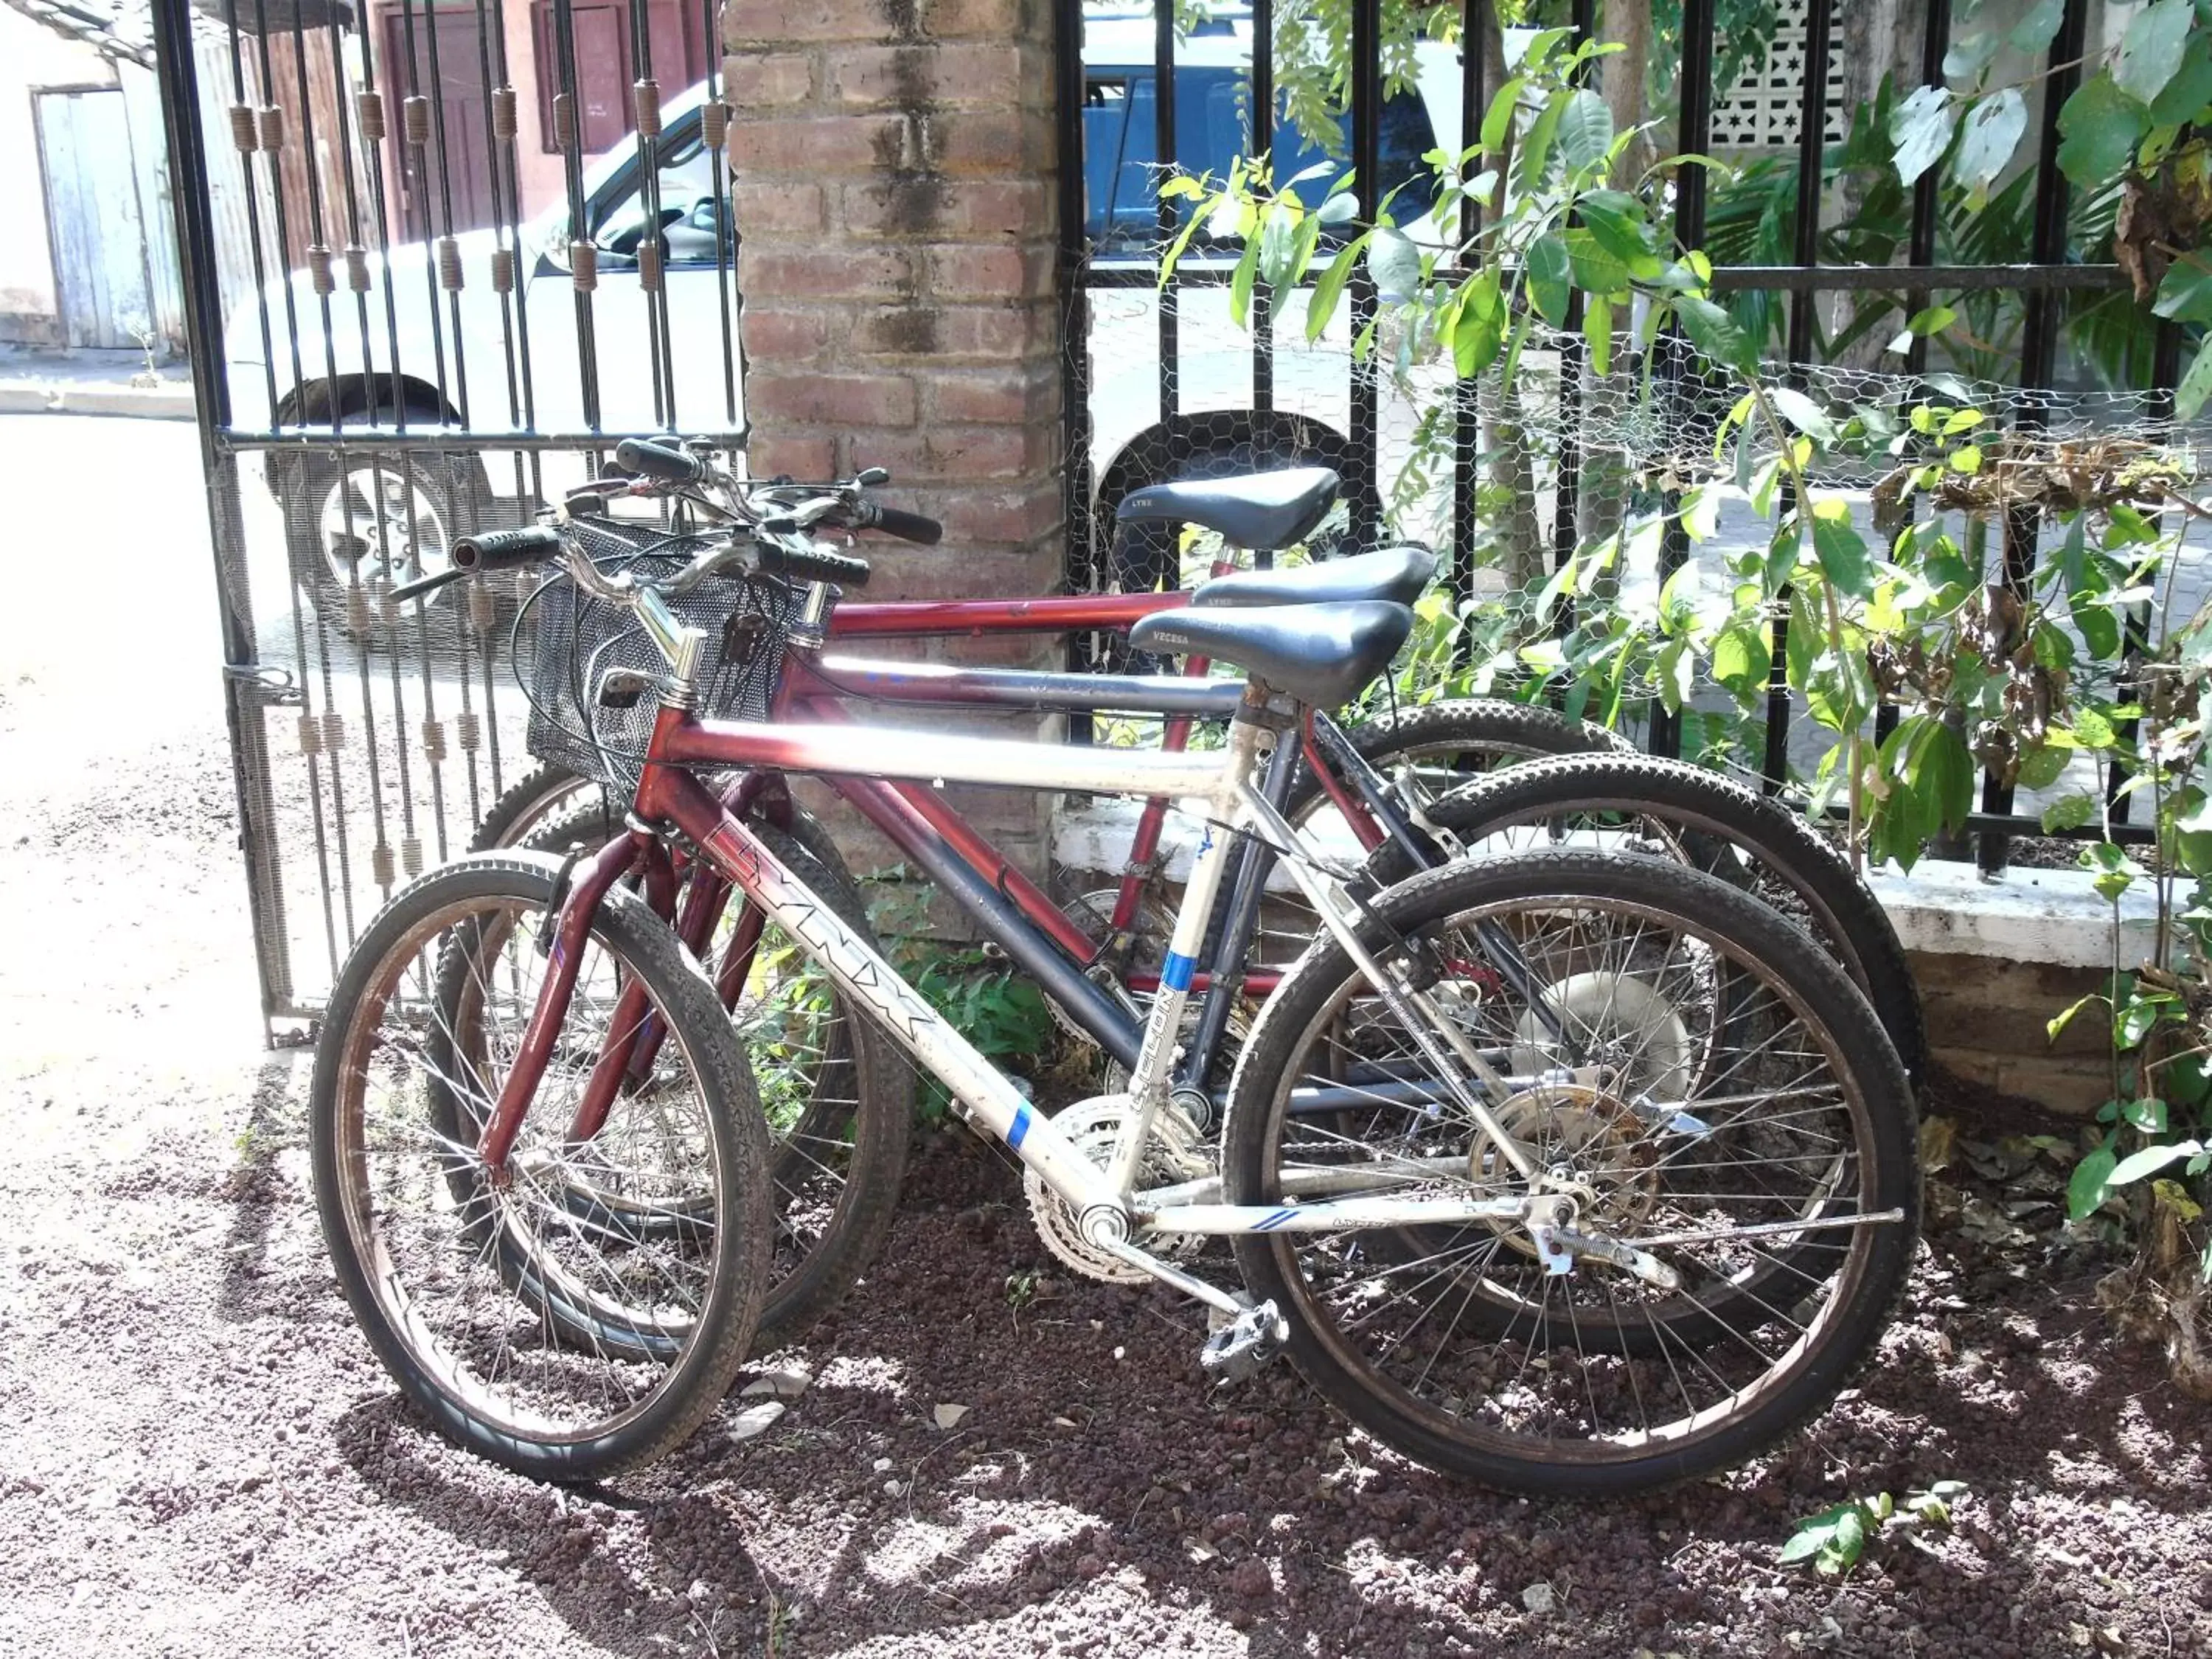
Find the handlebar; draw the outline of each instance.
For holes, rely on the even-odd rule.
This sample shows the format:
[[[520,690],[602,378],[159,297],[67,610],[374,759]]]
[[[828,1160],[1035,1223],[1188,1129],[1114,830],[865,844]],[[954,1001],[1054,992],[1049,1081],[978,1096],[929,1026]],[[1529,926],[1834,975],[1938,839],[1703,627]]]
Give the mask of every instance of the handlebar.
[[[810,581],[833,582],[856,587],[866,586],[871,568],[866,559],[838,553],[803,541],[794,546],[790,541],[763,539],[757,549],[762,569]]]
[[[564,551],[565,540],[558,530],[544,526],[532,526],[462,536],[452,544],[451,557],[453,567],[462,572],[515,568],[557,558]]]
[[[936,520],[869,501],[859,502],[850,520],[856,529],[876,529],[904,540],[925,545],[935,545],[942,539],[943,526]]]
[[[625,439],[617,445],[615,453],[616,464],[632,474],[641,474],[664,483],[678,485],[692,485],[702,482],[708,477],[708,465],[702,457],[644,440]]]

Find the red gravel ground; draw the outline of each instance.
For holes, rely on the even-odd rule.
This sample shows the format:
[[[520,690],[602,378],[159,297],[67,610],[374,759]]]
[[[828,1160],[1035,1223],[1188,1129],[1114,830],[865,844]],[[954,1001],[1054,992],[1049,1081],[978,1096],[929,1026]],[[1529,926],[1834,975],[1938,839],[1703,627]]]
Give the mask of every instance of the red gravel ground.
[[[40,562],[0,618],[0,1101],[11,1155],[0,1164],[0,1653],[55,1656],[994,1654],[1970,1655],[2212,1652],[2212,1555],[2204,1408],[2176,1395],[2154,1358],[2116,1345],[2092,1294],[2103,1263],[2081,1246],[1952,1223],[1932,1234],[1906,1316],[1857,1390],[1787,1451],[1725,1479],[1633,1504],[1568,1507],[1496,1498],[1409,1468],[1346,1430],[1285,1370],[1217,1396],[1198,1377],[1199,1316],[1153,1294],[1061,1280],[1043,1259],[1005,1162],[958,1133],[923,1137],[905,1211],[879,1271],[799,1351],[813,1382],[758,1438],[734,1441],[726,1415],[664,1467],[591,1493],[541,1488],[449,1449],[402,1407],[343,1310],[315,1234],[301,1145],[302,1060],[259,1053],[230,795],[204,628],[162,674],[147,669],[176,618],[204,619],[205,568],[191,558],[135,570],[108,602],[141,672],[120,677],[52,627],[76,563]],[[1942,1480],[1968,1483],[1953,1530],[1888,1534],[1843,1585],[1775,1564],[1792,1519],[1842,1498]]]

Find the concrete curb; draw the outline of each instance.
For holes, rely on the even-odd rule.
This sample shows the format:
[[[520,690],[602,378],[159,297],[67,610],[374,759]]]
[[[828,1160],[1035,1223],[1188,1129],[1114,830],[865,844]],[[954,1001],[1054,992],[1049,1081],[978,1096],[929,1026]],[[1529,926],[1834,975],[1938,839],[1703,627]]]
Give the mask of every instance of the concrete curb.
[[[57,413],[170,420],[194,420],[196,414],[195,400],[188,385],[155,389],[103,385],[76,386],[47,382],[0,382],[0,414]]]

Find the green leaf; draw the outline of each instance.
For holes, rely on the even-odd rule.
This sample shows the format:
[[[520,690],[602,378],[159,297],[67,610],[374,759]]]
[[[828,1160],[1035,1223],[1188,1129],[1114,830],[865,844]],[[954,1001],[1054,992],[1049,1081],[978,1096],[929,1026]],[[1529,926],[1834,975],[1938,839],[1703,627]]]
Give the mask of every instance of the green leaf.
[[[2112,748],[2117,741],[2117,733],[2111,720],[2096,708],[2085,707],[2075,710],[2068,730],[2080,746],[2094,750],[2104,750]]]
[[[2148,113],[2142,103],[2121,89],[2110,73],[2101,71],[2070,95],[2058,117],[2063,140],[2057,155],[2062,170],[2069,180],[2087,190],[2102,189],[2130,166],[2135,145],[2148,128]]]
[[[1528,252],[1525,276],[1530,302],[1544,320],[1556,327],[1564,324],[1569,308],[1571,263],[1565,240],[1557,234],[1547,234],[1531,246]]]
[[[1967,445],[1960,447],[1951,451],[1947,458],[1949,467],[1958,472],[1970,476],[1979,473],[1984,461],[1983,453],[1978,446]]]
[[[1748,709],[1765,690],[1771,668],[1771,647],[1763,635],[1753,626],[1739,623],[1726,627],[1714,642],[1711,667],[1715,679]]]
[[[2194,422],[2212,396],[2212,337],[2207,337],[2175,392],[2175,416],[2184,423]]]
[[[2136,16],[2128,27],[2110,73],[2121,90],[2146,105],[2157,97],[2183,64],[2185,46],[2195,13],[2191,0],[2158,0]]]
[[[1317,339],[1333,317],[1340,298],[1371,235],[1370,231],[1345,245],[1317,281],[1308,303],[1306,317],[1306,337],[1309,342]]]
[[[2105,1003],[2108,1000],[2101,994],[2091,993],[2078,999],[2046,1023],[2047,1040],[2054,1042],[2078,1014],[2093,1003]]]
[[[2203,1150],[2202,1144],[2194,1139],[2143,1148],[2117,1163],[2104,1179],[2107,1191],[2130,1185]]]
[[[1419,247],[1402,232],[1387,226],[1376,228],[1367,249],[1367,264],[1376,288],[1378,299],[1386,303],[1400,303],[1417,297],[1421,289],[1421,256]]]
[[[2037,0],[2035,3],[2013,28],[2008,37],[2008,43],[2015,52],[2029,56],[2039,55],[2047,49],[2063,19],[2065,0]]]
[[[1612,254],[1589,229],[1577,228],[1566,231],[1565,240],[1575,285],[1587,292],[1607,296],[1629,289],[1632,279],[1626,264]]]
[[[1599,293],[1588,297],[1583,323],[1584,337],[1589,350],[1590,369],[1595,375],[1602,378],[1609,374],[1611,355],[1613,309],[1612,301]]]
[[[1481,146],[1486,151],[1495,154],[1502,149],[1511,130],[1522,92],[1525,89],[1526,82],[1518,76],[1507,80],[1492,98],[1485,116],[1480,136]]]
[[[1814,536],[1816,556],[1825,577],[1840,592],[1856,598],[1869,597],[1873,588],[1865,541],[1846,517],[1814,516]]]
[[[2123,1104],[2121,1116],[2132,1127],[2148,1134],[2163,1134],[2167,1130],[2168,1115],[2166,1102],[2155,1097],[2130,1099]],[[2116,1170],[2112,1185],[2122,1184]]]
[[[2071,751],[2063,747],[2049,745],[2039,745],[2027,750],[2020,758],[2017,777],[2020,785],[2031,789],[2046,789],[2058,781],[2069,760]]]
[[[2010,161],[2025,131],[2028,113],[2020,89],[2009,87],[1973,106],[1961,125],[1960,140],[1952,167],[1953,179],[1969,191],[1977,206],[1984,198],[1988,189]]]
[[[1231,320],[1238,327],[1246,326],[1249,308],[1249,302],[1259,266],[1263,237],[1248,238],[1243,253],[1234,271],[1231,288],[1230,306]]]
[[[1966,81],[1978,76],[1994,59],[2002,45],[2002,38],[1992,30],[1977,30],[1959,40],[1948,48],[1942,63],[1942,71],[1948,78]]]
[[[1909,185],[1939,161],[1950,144],[1956,113],[1947,88],[1923,86],[1917,89],[1893,112],[1888,133],[1894,147],[1894,161],[1900,182]]]
[[[1613,140],[1614,130],[1611,112],[1602,96],[1594,89],[1578,88],[1568,100],[1559,121],[1557,141],[1563,161],[1570,170],[1578,172],[1603,164]]]
[[[1706,356],[1717,363],[1755,374],[1758,365],[1758,348],[1724,308],[1708,300],[1691,295],[1681,295],[1674,301],[1675,310],[1693,345]]]
[[[1314,216],[1322,226],[1334,228],[1354,221],[1358,215],[1358,198],[1354,191],[1340,191],[1327,198],[1316,210]]]
[[[1544,106],[1525,135],[1514,161],[1515,182],[1521,193],[1533,195],[1542,187],[1547,166],[1550,159],[1558,130],[1571,94],[1556,91]]]
[[[1776,409],[1790,424],[1822,445],[1833,443],[1837,430],[1832,420],[1811,398],[1792,387],[1777,386],[1767,392]]]
[[[2154,125],[2171,125],[2191,122],[2212,99],[2212,52],[2202,38],[2193,42],[2185,62],[2151,104],[2150,118]]]
[[[2042,826],[2046,835],[2081,828],[2098,817],[2100,809],[2096,798],[2086,793],[2064,796],[2045,806],[2041,816]]]
[[[2118,1162],[2114,1148],[2108,1142],[2087,1154],[2077,1163],[2068,1184],[2068,1212],[2069,1219],[2081,1220],[2101,1206],[2107,1194],[2107,1182]]]
[[[1303,272],[1293,269],[1301,240],[1310,240],[1309,226],[1312,234],[1318,234],[1318,225],[1307,216],[1299,216],[1295,222],[1290,212],[1279,207],[1270,212],[1263,222],[1260,240],[1259,274],[1273,290],[1279,292],[1293,283]]]

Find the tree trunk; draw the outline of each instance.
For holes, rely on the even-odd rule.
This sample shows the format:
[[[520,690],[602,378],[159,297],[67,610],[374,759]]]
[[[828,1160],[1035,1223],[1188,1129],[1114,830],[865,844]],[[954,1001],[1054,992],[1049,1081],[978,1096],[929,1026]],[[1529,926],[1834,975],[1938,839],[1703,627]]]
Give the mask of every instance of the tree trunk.
[[[1601,38],[1625,48],[1600,59],[1600,87],[1617,133],[1641,125],[1647,119],[1646,74],[1653,37],[1650,0],[1605,0],[1600,24]],[[1653,134],[1641,133],[1623,154],[1613,183],[1632,187],[1659,157]]]

